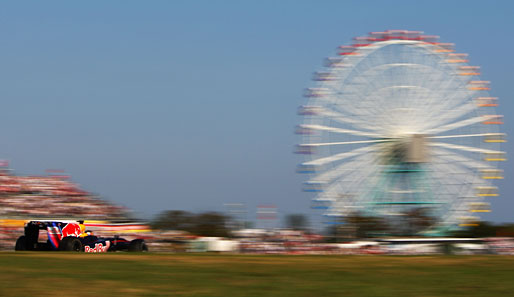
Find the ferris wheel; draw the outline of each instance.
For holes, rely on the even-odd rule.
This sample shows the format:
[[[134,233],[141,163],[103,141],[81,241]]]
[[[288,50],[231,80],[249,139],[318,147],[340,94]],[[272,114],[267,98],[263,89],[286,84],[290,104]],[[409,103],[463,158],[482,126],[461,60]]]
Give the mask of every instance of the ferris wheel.
[[[297,127],[297,133],[302,135],[302,143],[297,146],[297,153],[306,154],[306,160],[298,166],[297,172],[309,174],[303,190],[318,193],[314,201],[317,208],[324,208],[326,216],[341,218],[357,213],[395,220],[415,209],[424,209],[435,220],[422,233],[440,234],[461,226],[474,226],[479,220],[478,213],[491,211],[487,199],[498,195],[498,189],[492,184],[494,180],[503,178],[498,162],[507,159],[499,144],[506,141],[505,134],[498,132],[503,117],[496,114],[497,98],[488,96],[489,82],[479,79],[480,67],[468,65],[467,54],[455,53],[453,44],[439,42],[437,36],[429,36],[417,31],[389,30],[384,32],[372,32],[367,36],[354,38],[354,45],[338,47],[338,56],[328,58],[323,70],[315,74],[316,87],[306,89],[307,104],[300,107],[298,113],[303,116],[303,123]]]

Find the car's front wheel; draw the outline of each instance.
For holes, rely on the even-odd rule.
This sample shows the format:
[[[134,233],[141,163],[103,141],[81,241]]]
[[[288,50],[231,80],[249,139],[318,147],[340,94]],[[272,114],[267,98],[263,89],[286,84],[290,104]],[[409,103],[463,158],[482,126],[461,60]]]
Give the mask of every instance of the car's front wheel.
[[[140,239],[136,239],[134,240],[133,240],[129,243],[128,250],[130,252],[148,252],[148,248],[144,240]]]

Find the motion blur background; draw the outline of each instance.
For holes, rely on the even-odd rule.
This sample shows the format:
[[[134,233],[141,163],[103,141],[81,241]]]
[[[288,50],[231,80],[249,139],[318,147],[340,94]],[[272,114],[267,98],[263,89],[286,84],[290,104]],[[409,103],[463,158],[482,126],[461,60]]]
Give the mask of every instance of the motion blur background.
[[[63,169],[84,189],[118,204],[134,209],[139,217],[150,218],[162,210],[181,209],[199,212],[211,210],[224,211],[224,203],[237,202],[247,205],[251,221],[259,204],[275,204],[280,213],[310,213],[311,195],[299,191],[304,177],[294,173],[300,157],[291,153],[298,137],[292,132],[301,119],[296,115],[297,106],[304,103],[303,88],[310,86],[311,73],[319,68],[324,57],[333,55],[337,46],[350,43],[352,37],[379,30],[394,29],[421,30],[427,34],[440,35],[442,42],[455,42],[457,51],[469,53],[470,65],[481,65],[482,79],[491,81],[491,95],[500,98],[499,113],[505,115],[504,132],[513,136],[511,115],[514,107],[512,98],[514,42],[511,37],[513,27],[514,4],[509,1],[323,1],[151,1],[26,2],[10,1],[0,3],[1,98],[2,102],[0,158],[8,160],[17,175],[41,175],[49,168]],[[499,182],[500,198],[492,202],[492,213],[482,216],[485,220],[500,222],[512,221],[514,184],[508,182],[512,174],[512,158],[503,164],[505,179]],[[502,149],[513,156],[512,142],[508,142]]]

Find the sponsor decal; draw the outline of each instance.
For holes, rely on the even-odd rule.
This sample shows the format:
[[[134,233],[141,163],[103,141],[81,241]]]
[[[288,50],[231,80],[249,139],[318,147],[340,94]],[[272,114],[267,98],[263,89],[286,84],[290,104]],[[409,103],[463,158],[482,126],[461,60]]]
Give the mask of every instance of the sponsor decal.
[[[101,243],[96,243],[94,248],[92,248],[86,245],[84,248],[85,253],[86,252],[93,253],[107,252],[110,246],[110,241],[106,241],[105,246]]]
[[[55,249],[57,249],[59,245],[59,243],[62,237],[61,231],[60,231],[59,227],[55,226],[55,223],[53,223],[53,226],[48,226],[47,228],[47,232],[48,238],[50,242]]]
[[[81,233],[81,230],[79,224],[73,223],[67,223],[65,227],[61,230],[63,238],[69,236],[79,237]]]

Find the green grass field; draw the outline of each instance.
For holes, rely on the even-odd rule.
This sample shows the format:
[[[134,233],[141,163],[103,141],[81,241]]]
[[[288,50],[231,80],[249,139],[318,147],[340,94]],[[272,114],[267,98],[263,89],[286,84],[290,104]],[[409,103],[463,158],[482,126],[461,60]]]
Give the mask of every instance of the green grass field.
[[[28,253],[0,253],[0,296],[213,296],[375,296],[514,296],[514,257],[500,256],[282,256],[195,254],[131,254],[125,253],[105,254]]]

